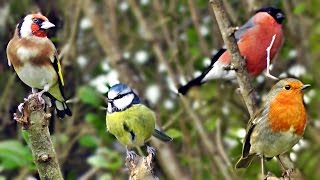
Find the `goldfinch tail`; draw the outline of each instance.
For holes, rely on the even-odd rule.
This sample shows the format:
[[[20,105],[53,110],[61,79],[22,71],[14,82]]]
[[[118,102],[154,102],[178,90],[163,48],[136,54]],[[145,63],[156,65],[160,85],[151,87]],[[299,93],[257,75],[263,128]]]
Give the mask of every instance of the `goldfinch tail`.
[[[173,139],[164,133],[156,129],[155,129],[153,133],[153,137],[154,136],[164,142],[168,142],[173,140]]]
[[[72,113],[70,109],[66,103],[67,102],[61,102],[57,100],[52,100],[54,101],[53,103],[56,108],[58,117],[62,119],[63,117],[64,119],[65,115],[72,116]]]
[[[59,100],[49,93],[47,92],[45,93],[44,94],[44,95],[50,98],[51,102],[51,104],[55,107],[57,112],[57,116],[61,119],[65,117],[65,115],[72,116],[72,113],[70,109],[64,100],[62,101]],[[64,99],[63,95],[61,98],[63,98]]]

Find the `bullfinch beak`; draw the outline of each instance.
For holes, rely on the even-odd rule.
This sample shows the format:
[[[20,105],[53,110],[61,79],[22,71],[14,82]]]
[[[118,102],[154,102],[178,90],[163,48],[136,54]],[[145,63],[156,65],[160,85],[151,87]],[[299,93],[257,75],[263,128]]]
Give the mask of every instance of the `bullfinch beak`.
[[[48,21],[44,21],[43,23],[42,21],[41,28],[42,29],[48,29],[56,26],[52,23]]]
[[[307,89],[307,88],[311,86],[312,85],[307,84],[305,86],[304,84],[301,88],[301,90]]]

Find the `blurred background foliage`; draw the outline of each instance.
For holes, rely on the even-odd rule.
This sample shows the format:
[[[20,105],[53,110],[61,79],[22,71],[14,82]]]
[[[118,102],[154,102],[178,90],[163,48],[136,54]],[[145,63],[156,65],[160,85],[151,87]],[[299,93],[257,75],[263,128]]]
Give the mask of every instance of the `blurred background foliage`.
[[[71,104],[73,115],[62,120],[53,117],[50,123],[50,130],[65,179],[126,179],[128,173],[124,165],[125,150],[112,135],[106,132],[104,102],[103,96],[107,91],[109,86],[121,81],[131,85],[147,105],[157,112],[158,123],[166,133],[175,138],[170,144],[164,144],[152,139],[151,144],[157,148],[157,159],[156,172],[163,179],[226,179],[226,173],[238,179],[259,179],[260,164],[257,159],[247,170],[233,171],[232,169],[241,154],[241,141],[245,134],[245,127],[249,117],[247,110],[236,90],[237,86],[233,83],[220,81],[211,82],[192,90],[187,97],[187,101],[181,101],[174,91],[177,85],[182,84],[201,72],[210,62],[210,56],[223,45],[220,33],[207,0],[90,0],[69,1],[23,0],[0,1],[0,175],[0,179],[13,179],[38,178],[37,173],[28,144],[27,136],[18,124],[13,120],[12,115],[16,110],[18,105],[31,91],[16,76],[7,64],[6,46],[14,31],[16,25],[22,17],[31,12],[41,11],[57,27],[50,31],[49,36],[56,46],[62,58],[63,72],[66,84],[65,95],[72,100]],[[297,0],[270,1],[264,0],[232,0],[224,2],[231,20],[235,26],[241,26],[259,7],[272,5],[284,9],[287,18],[284,24],[286,41],[273,63],[272,74],[282,77],[296,77],[312,85],[312,89],[306,92],[305,100],[308,108],[309,121],[304,138],[292,150],[290,157],[306,179],[318,179],[320,175],[320,110],[320,78],[318,80],[320,63],[320,1],[316,0],[301,1]],[[262,100],[275,82],[262,75],[252,81]],[[281,176],[281,167],[273,160],[266,164],[268,170],[277,175]],[[223,171],[221,167],[228,169]]]

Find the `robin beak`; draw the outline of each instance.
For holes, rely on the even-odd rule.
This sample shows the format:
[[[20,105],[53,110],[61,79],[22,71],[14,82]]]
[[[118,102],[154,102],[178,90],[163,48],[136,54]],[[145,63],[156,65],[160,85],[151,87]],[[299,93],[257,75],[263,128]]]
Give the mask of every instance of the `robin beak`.
[[[311,86],[310,84],[305,84],[307,85],[304,85],[299,89],[303,90]]]

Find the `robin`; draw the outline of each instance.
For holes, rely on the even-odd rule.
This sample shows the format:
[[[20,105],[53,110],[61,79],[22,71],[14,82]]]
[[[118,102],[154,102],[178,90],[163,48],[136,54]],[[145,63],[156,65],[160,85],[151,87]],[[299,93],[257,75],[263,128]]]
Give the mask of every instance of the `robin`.
[[[302,137],[304,133],[306,125],[307,115],[303,101],[303,90],[311,86],[308,84],[304,84],[299,80],[291,78],[287,78],[279,81],[273,86],[261,108],[259,109],[249,121],[247,127],[247,132],[243,142],[242,156],[236,164],[235,168],[246,168],[250,165],[253,158],[257,155],[261,157],[262,172],[264,176],[264,168],[263,164],[265,158],[270,159],[276,156],[278,159],[282,167],[284,167],[279,157],[279,155],[283,154],[290,150]],[[285,169],[285,173],[289,173],[289,171]]]

